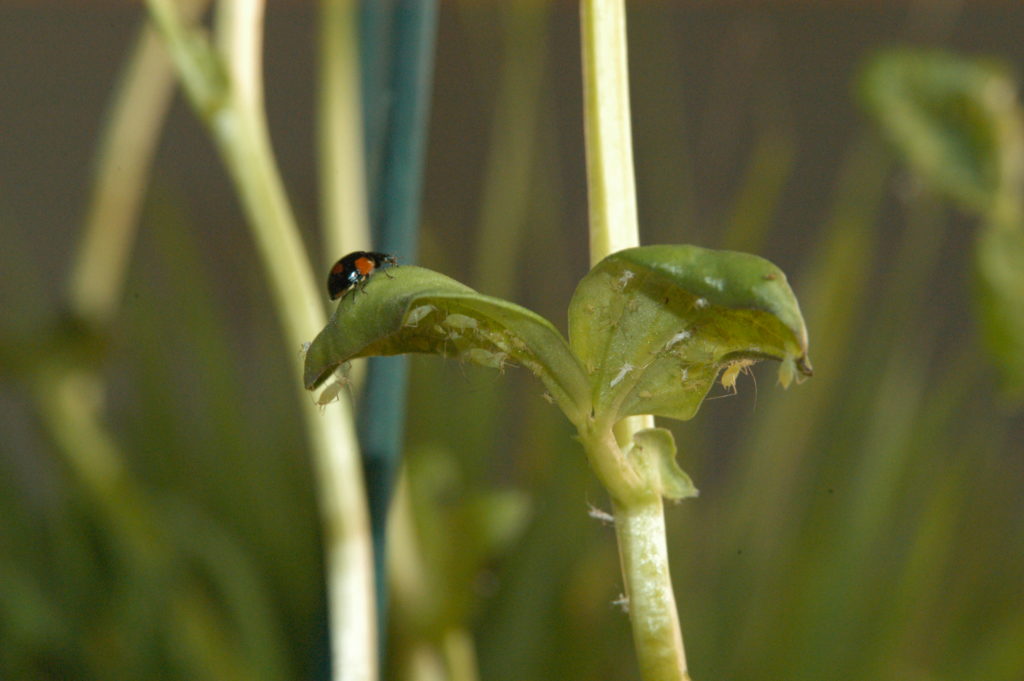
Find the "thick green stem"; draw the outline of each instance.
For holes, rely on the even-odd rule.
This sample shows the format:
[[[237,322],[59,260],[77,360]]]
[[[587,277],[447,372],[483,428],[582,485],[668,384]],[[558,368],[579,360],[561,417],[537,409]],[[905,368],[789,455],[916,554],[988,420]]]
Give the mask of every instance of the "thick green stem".
[[[644,681],[688,681],[688,676],[680,628],[669,575],[661,494],[646,490],[636,471],[623,453],[637,431],[654,426],[653,416],[634,416],[615,424],[614,437],[602,426],[600,435],[588,437],[581,428],[581,438],[592,466],[613,497],[623,576],[630,602],[630,613],[639,663]],[[581,33],[590,231],[590,260],[593,265],[615,251],[639,245],[639,237],[632,151],[624,0],[581,0]]]
[[[626,442],[621,445],[608,429],[590,430],[580,429],[580,438],[593,468],[612,497],[616,531],[626,596],[640,670],[644,681],[689,681],[679,621],[672,588],[667,553],[662,498],[657,486],[644,475],[650,468],[646,465],[636,466],[625,453]]]
[[[583,0],[581,4],[581,35],[583,70],[584,112],[590,229],[590,252],[592,265],[614,252],[639,245],[639,238],[632,148],[624,0]]]
[[[641,676],[646,681],[685,681],[690,678],[687,671],[680,627],[668,565],[663,508],[661,495],[651,494],[647,498],[626,504],[614,503],[615,528],[619,546],[620,560],[625,581],[625,592]]]
[[[595,474],[612,497],[620,503],[628,505],[645,496],[648,492],[646,483],[625,456],[625,446],[620,446],[615,435],[610,429],[595,425],[578,427],[579,439],[586,453],[590,464]]]

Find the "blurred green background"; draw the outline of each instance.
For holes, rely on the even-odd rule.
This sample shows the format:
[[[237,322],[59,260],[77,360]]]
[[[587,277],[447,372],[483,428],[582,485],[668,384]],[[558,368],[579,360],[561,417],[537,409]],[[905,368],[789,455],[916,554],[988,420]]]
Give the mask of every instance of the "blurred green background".
[[[756,367],[735,396],[717,389],[693,422],[670,425],[701,497],[667,509],[674,580],[692,676],[697,680],[1019,681],[1024,678],[1024,417],[1002,371],[1007,355],[986,351],[978,309],[974,249],[987,218],[934,192],[926,174],[914,174],[859,103],[856,84],[866,61],[885,46],[925,46],[1000,59],[1010,70],[1024,62],[1024,6],[1019,3],[665,2],[628,3],[636,171],[643,243],[689,243],[757,252],[787,270],[809,327],[815,378],[785,392],[774,385],[775,367]],[[262,275],[233,190],[201,126],[179,97],[161,135],[120,314],[101,353],[106,431],[123,460],[135,492],[105,499],[84,489],[58,438],[92,439],[92,433],[47,419],[49,403],[97,397],[49,391],[69,352],[56,325],[88,198],[93,158],[117,75],[144,14],[135,3],[22,2],[0,4],[0,294],[2,298],[0,398],[0,679],[315,679],[322,674],[326,650],[321,554],[313,483],[288,360]],[[408,678],[418,656],[436,654],[457,677],[493,680],[636,678],[628,620],[613,603],[622,592],[613,531],[587,514],[607,504],[564,420],[524,371],[489,372],[436,358],[414,358],[407,428],[409,525],[418,538],[394,553],[400,566],[391,609],[390,678]],[[569,2],[441,2],[419,263],[541,312],[564,330],[564,309],[588,258],[577,5]],[[340,256],[318,247],[314,119],[315,10],[305,2],[270,2],[266,27],[266,101],[276,152],[314,263],[324,268]],[[154,544],[132,545],[135,523]]]

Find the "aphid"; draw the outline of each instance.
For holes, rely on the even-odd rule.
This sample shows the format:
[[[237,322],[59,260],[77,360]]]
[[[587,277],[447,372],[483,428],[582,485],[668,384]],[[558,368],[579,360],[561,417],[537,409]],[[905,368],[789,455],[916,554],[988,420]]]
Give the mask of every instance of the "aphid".
[[[331,300],[336,300],[358,285],[361,290],[365,289],[370,277],[376,270],[381,269],[389,265],[397,266],[397,258],[393,255],[375,252],[356,251],[345,256],[336,262],[330,271],[327,283],[328,292]]]
[[[493,352],[480,348],[469,348],[465,353],[468,360],[474,363],[484,367],[496,369],[503,374],[506,365],[510,364],[508,354],[504,352]]]
[[[404,326],[409,327],[415,327],[426,317],[437,309],[435,306],[428,304],[423,304],[411,310],[406,316]]]
[[[670,338],[666,343],[664,347],[665,350],[669,350],[675,345],[688,339],[693,334],[688,330],[682,330]]]
[[[346,361],[337,367],[333,373],[333,381],[325,385],[319,395],[315,397],[315,402],[322,412],[323,408],[331,403],[339,400],[343,390],[349,387],[351,382],[349,376],[351,369],[351,363]]]
[[[342,391],[348,384],[348,379],[340,379],[335,382],[328,384],[317,397],[315,401],[318,407],[322,409],[329,404],[340,399],[340,395]]]
[[[707,285],[715,289],[720,291],[724,290],[725,285],[725,281],[722,279],[709,276],[705,276],[704,281]]]
[[[720,382],[723,388],[730,391],[734,396],[737,392],[736,383],[740,372],[749,373],[749,368],[756,362],[751,359],[744,359],[734,361],[729,363],[721,375]]]
[[[588,503],[588,510],[587,512],[588,516],[599,521],[603,524],[609,525],[613,525],[615,520],[613,515]]]
[[[477,328],[478,322],[475,318],[465,315],[457,313],[453,313],[447,315],[442,324],[456,330],[465,331]]]
[[[624,291],[631,279],[632,279],[636,276],[634,272],[628,269],[623,271],[616,283],[617,290]]]
[[[628,374],[636,368],[631,363],[624,363],[619,372],[609,383],[609,387],[613,388],[623,380],[626,376]]]

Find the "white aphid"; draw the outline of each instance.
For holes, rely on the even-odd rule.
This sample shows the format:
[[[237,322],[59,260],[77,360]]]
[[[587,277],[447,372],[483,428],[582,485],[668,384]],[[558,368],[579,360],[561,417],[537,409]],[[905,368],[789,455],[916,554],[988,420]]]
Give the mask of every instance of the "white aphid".
[[[665,345],[665,351],[670,349],[677,344],[686,340],[691,337],[691,332],[687,330],[683,330],[674,335]]]
[[[711,287],[715,289],[720,291],[724,289],[725,283],[723,279],[713,277],[709,276],[704,276],[704,282]]]
[[[614,387],[624,379],[635,367],[629,363],[625,363],[622,367],[619,372],[611,381],[608,387]]]
[[[590,504],[588,504],[588,516],[601,522],[609,525],[614,524],[614,517],[609,513]]]

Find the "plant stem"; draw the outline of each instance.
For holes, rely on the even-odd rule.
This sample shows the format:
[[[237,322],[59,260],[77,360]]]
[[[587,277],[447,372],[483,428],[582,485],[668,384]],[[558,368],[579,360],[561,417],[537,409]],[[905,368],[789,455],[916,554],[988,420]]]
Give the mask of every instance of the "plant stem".
[[[585,126],[590,228],[590,258],[592,266],[614,251],[639,245],[639,237],[632,151],[624,0],[581,0],[581,20]],[[611,435],[580,432],[589,459],[613,497],[622,570],[640,669],[646,681],[688,681],[687,666],[669,572],[661,495],[636,493],[635,476],[622,452],[638,430],[654,426],[653,416],[638,416],[625,419],[614,426],[615,443],[605,446],[598,443],[610,441]]]
[[[625,584],[629,612],[641,675],[646,681],[689,679],[671,579],[669,572],[662,498],[653,493],[646,500],[633,502],[627,505],[613,502],[615,525],[623,574],[627,576]]]
[[[624,0],[581,0],[581,15],[584,109],[590,228],[590,253],[592,266],[613,252],[639,245],[639,238],[632,150]]]
[[[92,333],[106,334],[120,304],[127,267],[138,224],[138,213],[144,197],[152,158],[173,92],[174,73],[160,36],[150,27],[143,27],[122,72],[99,145],[83,234],[75,255],[66,292],[68,311],[88,325]],[[100,507],[110,512],[110,520],[121,543],[130,547],[129,556],[160,552],[154,537],[152,509],[148,507],[145,495],[123,461],[123,454],[101,421],[105,384],[94,363],[44,365],[33,383],[42,417],[72,469]],[[182,16],[192,19],[208,6],[209,0],[181,1]]]
[[[200,33],[183,23],[171,0],[148,0],[149,10],[166,40],[186,91],[201,119],[205,122],[237,188],[263,264],[288,346],[297,386],[301,386],[302,362],[297,349],[325,325],[325,314],[273,156],[263,110],[261,68],[263,1],[259,0],[223,0],[218,4],[216,53]],[[376,635],[371,546],[364,488],[350,406],[346,399],[327,406],[323,415],[301,389],[298,396],[316,469],[325,549],[325,562],[331,630],[333,678],[337,680],[371,681],[377,677]]]
[[[372,245],[369,231],[362,115],[358,58],[357,3],[353,0],[321,0],[320,7],[318,122],[320,194],[323,239],[327,262],[320,263],[327,266],[347,251],[358,249],[370,250]]]
[[[161,533],[154,509],[124,460],[124,455],[99,418],[99,403],[103,386],[93,371],[59,364],[41,369],[32,384],[40,416],[86,495],[101,511],[100,517],[107,525],[114,544],[124,561],[139,573],[159,573],[167,568],[170,559],[166,539]]]
[[[174,89],[174,73],[161,39],[150,26],[141,31],[121,78],[101,140],[89,206],[82,237],[71,272],[67,293],[70,310],[94,327],[101,328],[111,322],[119,306],[127,266],[137,228],[139,208],[144,198],[151,162]],[[191,0],[181,4],[182,14],[190,18],[196,16],[209,4],[209,0]]]

